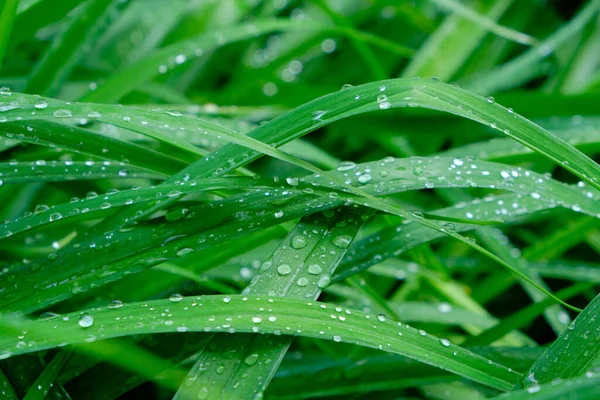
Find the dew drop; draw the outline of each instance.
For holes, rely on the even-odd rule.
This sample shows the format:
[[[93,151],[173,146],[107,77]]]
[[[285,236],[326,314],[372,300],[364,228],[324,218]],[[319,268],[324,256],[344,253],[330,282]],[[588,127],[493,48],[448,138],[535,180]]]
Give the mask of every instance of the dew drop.
[[[56,110],[53,114],[54,117],[59,118],[67,118],[72,117],[72,115],[71,111],[63,109],[58,109],[60,110]]]
[[[39,109],[44,109],[48,107],[48,103],[44,100],[40,100],[42,99],[38,100],[34,103],[34,108]]]
[[[253,365],[258,361],[259,355],[255,353],[254,353],[245,358],[245,360],[244,360],[247,365]]]
[[[291,247],[295,249],[301,249],[307,246],[307,241],[305,237],[300,235],[297,235],[293,237],[291,241]]]
[[[175,303],[177,303],[183,300],[183,296],[182,295],[178,293],[174,293],[169,297],[169,301]]]
[[[341,163],[340,164],[337,168],[337,171],[343,172],[351,170],[355,168],[356,168],[356,164],[353,162],[346,161]]]
[[[291,272],[291,268],[289,265],[285,264],[282,264],[278,266],[277,270],[279,274],[283,276],[287,275]]]
[[[116,299],[110,301],[107,307],[110,309],[118,309],[124,306],[123,301]]]
[[[372,180],[372,176],[369,174],[363,174],[358,177],[358,181],[363,184],[365,184]]]
[[[308,273],[312,275],[317,275],[321,273],[322,271],[322,267],[316,264],[312,264],[308,266]]]
[[[326,111],[318,110],[320,111],[314,111],[312,114],[311,119],[314,121],[322,121],[322,117],[328,112]]]
[[[78,325],[83,328],[88,328],[92,326],[94,322],[94,318],[89,314],[85,313],[81,315],[80,315],[78,319]]]
[[[297,285],[301,287],[304,287],[308,285],[308,279],[304,277],[302,277],[297,280]]]
[[[340,235],[333,239],[333,242],[334,246],[339,247],[337,248],[345,249],[349,247],[349,246],[352,241],[352,237],[348,235]]]

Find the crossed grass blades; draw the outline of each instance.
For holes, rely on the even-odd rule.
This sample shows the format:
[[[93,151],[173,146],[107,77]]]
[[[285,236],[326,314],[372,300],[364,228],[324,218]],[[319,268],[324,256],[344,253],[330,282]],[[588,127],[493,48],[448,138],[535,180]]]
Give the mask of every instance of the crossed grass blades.
[[[600,168],[593,158],[600,149],[598,0],[572,6],[499,0],[489,2],[444,0],[415,2],[293,1],[3,0],[0,16],[0,216],[0,391],[2,399],[217,399],[380,398],[471,399],[597,399],[600,381],[596,373],[600,336],[597,293],[600,244]]]

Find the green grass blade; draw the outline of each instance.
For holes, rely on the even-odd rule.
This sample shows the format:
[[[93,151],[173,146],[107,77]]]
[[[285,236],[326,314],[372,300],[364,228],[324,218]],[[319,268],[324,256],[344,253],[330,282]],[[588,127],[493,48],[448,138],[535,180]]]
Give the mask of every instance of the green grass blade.
[[[455,0],[432,0],[438,5],[449,9],[462,17],[471,21],[485,28],[496,35],[518,43],[531,46],[537,44],[537,40],[529,35],[519,32],[507,27],[500,25],[492,19],[480,14],[459,2]],[[509,4],[509,2],[504,2]]]
[[[592,0],[586,4],[584,8],[570,21],[561,28],[545,39],[541,41],[539,45],[527,51],[509,62],[495,68],[487,73],[482,73],[466,79],[461,83],[467,88],[476,89],[478,93],[485,94],[497,92],[515,87],[530,80],[542,74],[544,70],[542,66],[543,61],[547,57],[554,51],[576,35],[591,21],[598,12],[600,8],[600,1]]]
[[[104,19],[111,8],[118,3],[112,0],[89,0],[77,8],[70,24],[60,36],[56,37],[50,47],[34,68],[25,88],[25,92],[49,96],[53,96],[57,94],[60,88],[84,53],[83,46],[90,46],[95,38],[99,33]]]
[[[2,10],[0,13],[0,67],[2,66],[4,57],[8,46],[16,15],[18,6],[19,4],[19,0],[4,0],[2,3]]]
[[[70,343],[80,343],[101,338],[119,337],[129,333],[151,333],[185,331],[216,331],[232,329],[236,332],[255,332],[256,324],[251,318],[258,316],[268,322],[259,327],[259,332],[272,334],[297,335],[353,343],[404,355],[458,374],[464,377],[501,390],[509,390],[519,375],[502,366],[454,345],[446,345],[437,338],[410,327],[353,310],[349,314],[344,310],[318,303],[280,298],[238,295],[234,296],[205,296],[186,298],[177,301],[161,300],[125,305],[118,309],[104,308],[66,315],[69,319],[57,318],[50,320],[24,321],[6,317],[1,320],[6,329],[0,337],[0,347],[3,357],[55,347],[66,340]],[[19,349],[16,345],[18,341],[11,332],[15,329],[26,329],[30,339],[35,341],[35,346]],[[126,320],[115,321],[115,316],[129,316],[135,308],[136,314]],[[170,310],[170,316],[159,316],[165,307]],[[345,320],[337,320],[337,315],[346,315]],[[275,321],[269,321],[268,316],[276,316]],[[330,317],[336,315],[335,320]]]
[[[455,12],[445,18],[443,22],[439,25],[434,33],[430,35],[403,71],[402,76],[410,78],[414,76],[431,77],[436,77],[442,81],[447,82],[453,77],[475,49],[487,32],[486,28],[467,19],[460,14]],[[512,0],[502,0],[481,3],[479,11],[483,12],[491,20],[499,18],[511,5]]]
[[[22,400],[42,400],[45,398],[61,370],[64,366],[71,356],[72,350],[64,350],[57,353],[48,364],[42,373],[34,383]]]
[[[353,238],[372,212],[368,210],[342,210],[335,216],[328,213],[329,217],[319,214],[304,219],[292,230],[262,267],[243,293],[249,295],[262,295],[315,300],[326,285]],[[259,336],[244,338],[234,342],[224,335],[217,335],[203,352],[175,397],[183,399],[197,397],[206,392],[208,398],[218,399],[233,396],[253,398],[265,390],[292,341],[289,337],[276,338]],[[258,318],[254,320],[257,329],[271,321]]]
[[[552,400],[556,400],[568,398],[575,400],[592,400],[597,399],[600,394],[600,378],[596,375],[591,374],[582,377],[544,384],[542,385],[531,386],[526,389],[510,392],[494,398],[498,400],[524,400],[529,399]]]
[[[521,385],[527,388],[535,387],[535,385],[551,382],[556,379],[569,379],[583,375],[597,358],[600,347],[600,321],[596,320],[600,307],[600,296],[597,296],[572,323],[569,327],[543,354],[524,375]]]

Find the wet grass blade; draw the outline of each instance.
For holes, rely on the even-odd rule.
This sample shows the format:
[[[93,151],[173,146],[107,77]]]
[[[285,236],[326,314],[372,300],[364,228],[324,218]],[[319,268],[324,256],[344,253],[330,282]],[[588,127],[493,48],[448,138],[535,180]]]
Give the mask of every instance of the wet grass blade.
[[[286,237],[268,260],[264,264],[243,293],[249,295],[261,295],[285,297],[302,300],[307,299],[315,300],[326,285],[357,232],[373,212],[369,210],[332,210],[325,214],[318,214],[303,219]],[[246,337],[235,342],[221,334],[214,337],[197,361],[175,397],[183,399],[202,396],[206,392],[206,398],[226,398],[234,395],[249,398],[254,398],[265,390],[293,339],[286,337],[266,337],[262,336]],[[253,321],[257,329],[271,321],[273,317],[264,320],[257,316]]]
[[[184,331],[218,331],[253,332],[257,330],[253,318],[259,317],[266,322],[257,331],[277,335],[298,335],[356,344],[401,354],[455,373],[488,386],[502,390],[509,390],[519,375],[500,365],[411,327],[354,310],[339,309],[325,304],[280,298],[238,295],[234,296],[204,296],[189,298],[178,298],[176,302],[168,300],[161,300],[125,305],[117,310],[107,308],[70,314],[67,321],[57,318],[49,320],[25,321],[5,317],[1,320],[6,332],[0,336],[0,347],[3,357],[55,347],[66,340],[70,343],[79,343],[96,339],[124,336],[128,332],[136,334]],[[35,341],[35,346],[20,349],[16,346],[18,339],[12,333],[14,329],[26,329],[30,339]],[[132,319],[115,321],[115,316],[130,315],[133,309],[138,310]],[[163,317],[159,315],[166,308],[170,308],[170,315]],[[269,320],[269,315],[277,318]]]
[[[597,358],[600,347],[600,321],[596,320],[600,307],[600,296],[597,296],[572,323],[569,327],[543,354],[526,373],[520,383],[521,387],[530,388],[540,384],[551,382],[556,379],[561,379],[565,380],[583,375]]]

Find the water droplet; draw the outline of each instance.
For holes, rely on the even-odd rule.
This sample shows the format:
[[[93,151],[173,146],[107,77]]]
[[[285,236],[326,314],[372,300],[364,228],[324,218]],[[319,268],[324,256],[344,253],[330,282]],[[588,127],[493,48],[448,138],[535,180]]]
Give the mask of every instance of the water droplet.
[[[284,212],[282,211],[278,211],[274,213],[274,217],[277,218],[282,218],[284,216]]]
[[[372,180],[372,176],[369,174],[363,174],[358,177],[358,181],[363,184],[365,184]]]
[[[305,237],[300,235],[297,235],[293,237],[291,241],[291,247],[295,249],[301,249],[307,246],[307,241]]]
[[[169,297],[169,301],[176,303],[177,303],[183,300],[184,297],[180,294],[178,293],[174,293]]]
[[[421,329],[421,330],[418,331],[418,332],[421,336],[425,336],[427,335],[426,331]]]
[[[258,361],[259,355],[255,353],[254,353],[245,358],[245,363],[248,365],[253,365]]]
[[[44,204],[39,204],[41,205],[37,205],[34,210],[34,213],[41,213],[46,211],[50,209],[49,208],[48,206]]]
[[[94,322],[94,318],[89,314],[85,313],[79,316],[78,321],[78,325],[82,327],[83,328],[88,328],[92,326]]]
[[[379,314],[377,317],[377,319],[381,322],[385,322],[386,320],[386,316],[383,314]]]
[[[322,267],[316,264],[312,264],[308,266],[308,273],[312,275],[317,275],[321,273],[322,271]]]
[[[72,115],[71,111],[63,109],[58,109],[60,110],[57,110],[53,113],[54,117],[59,118],[65,118],[72,117]]]
[[[289,265],[285,264],[282,264],[278,266],[277,270],[279,274],[284,276],[289,274],[291,272],[291,268]]]
[[[448,303],[440,303],[438,306],[438,311],[442,313],[447,313],[451,311],[452,311],[452,306]]]
[[[60,316],[59,314],[52,312],[45,312],[41,314],[39,318],[41,320],[51,320],[56,318]]]
[[[44,100],[40,99],[41,100],[37,100],[34,104],[34,108],[39,109],[44,109],[48,107],[48,103]]]
[[[350,244],[352,241],[352,237],[348,235],[340,235],[333,239],[333,245],[339,248],[344,249],[348,248]]]
[[[440,338],[440,343],[445,347],[449,347],[451,344],[449,340],[444,338],[442,338],[441,340]]]
[[[333,341],[336,342],[340,342],[342,341],[342,337],[339,335],[334,335],[333,337]]]
[[[90,118],[101,118],[102,116],[102,114],[98,112],[94,111],[92,111],[87,114],[87,116]]]
[[[198,392],[198,397],[197,395],[198,400],[204,400],[208,399],[209,393],[207,388],[206,387],[202,387]]]
[[[541,386],[538,384],[534,384],[526,389],[528,393],[536,393],[540,391],[541,390]]]
[[[226,295],[223,299],[223,302],[226,303],[230,303],[231,301],[231,297],[227,296]]]
[[[194,249],[187,247],[185,248],[183,248],[178,251],[177,251],[176,255],[180,257],[181,257],[190,253],[194,251]]]
[[[343,172],[351,170],[355,168],[356,168],[356,164],[354,162],[347,161],[340,163],[341,164],[337,167],[337,171]]]
[[[116,299],[110,301],[107,307],[110,309],[118,309],[124,306],[123,301]]]
[[[297,280],[297,285],[301,287],[304,287],[308,285],[308,279],[304,277],[302,277]]]
[[[256,324],[258,324],[262,322],[262,318],[259,316],[256,316],[252,317],[252,322]]]
[[[311,119],[314,121],[322,121],[322,117],[327,113],[327,111],[323,111],[319,110],[320,111],[314,111],[312,114]]]
[[[379,104],[379,108],[382,109],[387,109],[391,108],[391,104],[388,100],[387,96],[382,94],[377,97],[377,103]]]
[[[320,278],[317,283],[317,286],[322,289],[328,286],[330,282],[330,277],[326,275]]]

